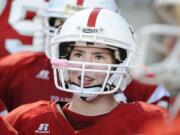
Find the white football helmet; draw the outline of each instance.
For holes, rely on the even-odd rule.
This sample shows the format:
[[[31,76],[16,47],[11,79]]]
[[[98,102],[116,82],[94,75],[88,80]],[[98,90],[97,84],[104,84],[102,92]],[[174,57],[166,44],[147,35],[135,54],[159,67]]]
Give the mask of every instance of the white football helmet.
[[[91,97],[92,100],[92,95],[95,96],[101,94],[110,94],[114,93],[119,90],[123,91],[130,82],[131,78],[130,68],[135,66],[137,61],[138,51],[134,38],[134,32],[125,20],[118,14],[109,10],[96,8],[97,9],[87,9],[79,12],[74,15],[67,20],[62,27],[60,32],[53,38],[47,48],[49,57],[53,60],[51,62],[53,67],[55,84],[58,89],[63,90],[69,92],[76,93],[81,96],[86,97]],[[82,62],[72,61],[68,60],[68,54],[71,50],[70,51],[70,46],[77,46],[88,46],[102,48],[108,48],[113,50],[115,59],[119,62],[116,64],[103,64],[86,62]],[[100,86],[96,86],[88,88],[84,86],[84,77],[87,72],[100,74],[106,74],[106,77],[104,79],[104,83]],[[69,71],[76,71],[81,72],[81,85],[73,84],[69,79]]]
[[[57,30],[57,28],[61,27],[65,20],[73,14],[83,9],[90,8],[96,8],[96,7],[100,8],[104,8],[115,11],[115,12],[119,12],[119,10],[115,1],[116,0],[50,0],[48,3],[47,7],[44,14],[45,14],[45,32],[47,36],[46,37],[46,44],[48,44],[51,38]]]
[[[169,25],[157,24],[153,24],[155,25],[150,25],[142,28],[140,31],[140,43],[142,46],[142,56],[141,63],[146,66],[144,66],[135,71],[134,77],[139,80],[145,83],[152,84],[164,84],[168,90],[178,90],[180,87],[180,82],[179,84],[180,76],[180,42],[179,38],[180,32],[180,28],[179,26]]]

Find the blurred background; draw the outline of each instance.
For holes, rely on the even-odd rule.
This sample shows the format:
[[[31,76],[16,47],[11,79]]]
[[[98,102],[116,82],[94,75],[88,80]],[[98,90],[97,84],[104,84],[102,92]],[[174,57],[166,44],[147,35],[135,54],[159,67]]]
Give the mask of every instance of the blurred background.
[[[138,43],[141,49],[141,53],[140,68],[137,68],[134,73],[134,77],[142,82],[150,84],[156,84],[160,83],[164,84],[167,89],[171,91],[172,95],[175,95],[180,88],[180,44],[179,40],[180,36],[180,0],[117,0],[118,5],[120,9],[121,13],[127,20],[131,25],[132,23],[137,35]]]

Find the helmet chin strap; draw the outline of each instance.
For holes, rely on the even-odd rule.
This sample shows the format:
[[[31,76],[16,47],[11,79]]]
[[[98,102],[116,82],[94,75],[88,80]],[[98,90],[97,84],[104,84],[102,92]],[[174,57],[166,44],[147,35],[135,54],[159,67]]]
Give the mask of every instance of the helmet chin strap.
[[[84,101],[91,101],[97,98],[98,96],[99,95],[92,94],[78,93],[74,93],[74,97],[75,96],[80,99]],[[90,92],[94,91],[98,91],[102,88],[100,87],[99,87],[95,86],[97,87],[85,88],[81,88],[76,84],[69,84],[69,87],[75,90],[79,90],[82,89],[80,90],[92,91]],[[119,103],[122,102],[127,103],[127,100],[125,95],[120,91],[116,93],[113,94],[115,95],[113,95],[115,100]]]
[[[69,83],[71,84],[68,84],[68,87],[71,89],[79,91],[84,91],[89,92],[87,91],[92,92],[100,92],[100,91],[102,87],[101,85],[92,86],[92,87],[81,88],[78,84],[73,83]],[[81,92],[83,93],[74,93],[74,97],[75,96],[79,98],[84,101],[91,101],[98,97],[98,94],[91,94],[85,93]],[[112,83],[112,85],[108,84],[107,85],[104,90],[104,91],[108,91],[115,87]]]
[[[99,95],[91,94],[93,95],[88,94],[84,95],[86,94],[80,94],[76,93],[73,95],[80,99],[84,101],[88,101],[86,102],[91,101],[97,98],[98,96]]]
[[[68,88],[79,91],[84,91],[89,92],[87,91],[92,92],[97,92],[101,90],[101,86],[99,85],[91,87],[86,88],[82,88],[78,85],[74,83],[71,83],[67,85],[70,87]],[[74,97],[75,96],[81,99],[82,100],[87,101],[91,101],[95,99],[95,98],[99,96],[95,94],[81,93],[74,93]]]

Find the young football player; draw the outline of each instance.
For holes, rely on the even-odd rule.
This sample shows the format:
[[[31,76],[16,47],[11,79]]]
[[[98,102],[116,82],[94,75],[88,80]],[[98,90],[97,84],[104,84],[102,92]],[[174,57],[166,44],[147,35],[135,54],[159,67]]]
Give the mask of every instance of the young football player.
[[[72,101],[62,107],[58,102],[41,101],[21,106],[12,111],[6,116],[6,120],[13,125],[19,133],[25,135],[46,134],[55,135],[59,134],[64,135],[72,135],[76,134],[87,135],[117,135],[140,134],[140,127],[150,120],[157,119],[166,119],[166,111],[158,106],[147,104],[142,102],[124,103],[117,102],[114,98],[114,94],[118,91],[124,91],[126,87],[131,81],[131,68],[136,67],[138,58],[138,49],[134,37],[134,32],[131,26],[118,14],[112,11],[105,9],[96,8],[94,9],[88,9],[78,12],[68,19],[63,25],[60,32],[53,38],[47,48],[49,50],[49,54],[53,68],[55,86],[60,90],[73,93]]]

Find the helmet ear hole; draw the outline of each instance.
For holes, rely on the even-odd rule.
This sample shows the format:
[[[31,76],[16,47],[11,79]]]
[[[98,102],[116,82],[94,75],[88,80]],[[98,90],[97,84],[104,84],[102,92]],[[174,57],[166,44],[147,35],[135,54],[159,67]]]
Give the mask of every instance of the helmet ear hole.
[[[59,46],[59,58],[62,59],[69,59],[70,55],[71,52],[73,47],[69,45],[75,44],[75,42],[66,42],[64,43],[60,43]]]
[[[54,26],[56,18],[54,17],[50,17],[48,20],[49,25],[52,27]]]
[[[49,26],[54,28],[58,28],[62,26],[65,21],[65,18],[51,17],[48,19]]]
[[[125,49],[119,48],[118,50],[120,53],[120,60],[123,61],[127,58],[127,51]]]
[[[127,57],[127,51],[125,49],[119,48],[118,47],[118,51],[115,51],[114,53],[115,57],[114,55],[115,59],[115,63],[117,64],[119,63],[123,63],[123,62]]]

